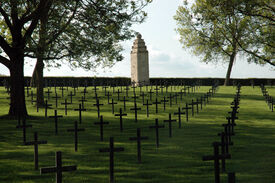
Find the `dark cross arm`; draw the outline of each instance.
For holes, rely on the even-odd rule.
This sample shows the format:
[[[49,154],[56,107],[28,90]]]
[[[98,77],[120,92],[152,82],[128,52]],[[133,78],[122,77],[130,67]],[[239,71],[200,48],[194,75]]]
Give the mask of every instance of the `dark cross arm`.
[[[42,144],[47,144],[47,141],[32,141],[30,142],[26,142],[25,145],[29,145]]]
[[[122,147],[117,147],[119,148],[115,148],[114,147],[113,152],[119,152],[124,151],[124,148]],[[110,148],[101,148],[103,149],[99,149],[99,152],[110,152]]]
[[[212,156],[214,155],[204,156],[203,155],[202,160],[205,161],[219,159],[231,159],[231,155],[229,154],[223,154],[225,155]]]
[[[52,173],[57,172],[57,168],[55,167],[47,167],[43,168],[40,168],[40,174],[48,173]]]
[[[164,128],[166,126],[162,125],[157,125],[159,126],[149,126],[149,128],[152,128],[150,129],[155,128]]]
[[[140,138],[134,137],[130,137],[129,140],[136,140],[140,139],[141,140],[145,140],[149,139],[147,136],[145,137],[138,137]]]

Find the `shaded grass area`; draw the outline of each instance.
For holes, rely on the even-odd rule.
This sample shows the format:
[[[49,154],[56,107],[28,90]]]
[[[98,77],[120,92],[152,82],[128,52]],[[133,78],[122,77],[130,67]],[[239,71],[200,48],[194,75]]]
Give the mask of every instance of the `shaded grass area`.
[[[226,122],[225,118],[230,107],[236,88],[230,87],[220,87],[217,94],[193,118],[190,114],[190,122],[185,122],[185,116],[182,116],[183,126],[180,130],[177,123],[173,123],[173,138],[168,138],[168,124],[165,124],[165,129],[160,129],[160,148],[155,147],[155,131],[149,128],[157,117],[162,125],[164,119],[168,119],[168,114],[176,112],[178,106],[183,107],[188,102],[206,93],[210,87],[200,87],[195,93],[184,96],[181,104],[175,104],[171,107],[167,103],[167,108],[164,112],[162,104],[159,106],[160,112],[155,115],[155,106],[150,107],[150,117],[146,118],[146,110],[143,106],[138,113],[138,122],[134,123],[134,113],[128,109],[133,106],[133,99],[127,103],[127,110],[125,111],[128,115],[124,120],[124,133],[119,133],[119,119],[112,114],[111,105],[107,105],[107,100],[101,88],[98,92],[101,97],[100,102],[104,104],[100,114],[104,116],[104,121],[109,121],[109,125],[104,126],[104,141],[100,142],[99,127],[93,124],[98,121],[96,108],[91,104],[95,104],[94,95],[92,88],[88,88],[87,100],[85,104],[87,111],[83,113],[83,121],[80,127],[85,128],[85,132],[79,132],[79,151],[74,153],[73,134],[66,130],[72,128],[74,121],[78,119],[78,112],[72,110],[78,106],[83,88],[79,88],[77,95],[73,100],[74,104],[68,106],[69,113],[65,117],[64,108],[59,102],[58,113],[64,115],[59,121],[59,134],[54,136],[54,119],[44,118],[44,109],[40,109],[37,114],[35,105],[31,105],[29,96],[27,100],[28,113],[34,118],[27,120],[27,124],[32,124],[33,128],[27,130],[27,141],[33,140],[33,132],[38,131],[38,139],[47,140],[48,144],[39,146],[39,167],[51,166],[55,165],[55,151],[62,151],[63,165],[78,165],[78,171],[63,174],[63,182],[108,182],[108,172],[109,162],[108,153],[99,153],[98,149],[108,147],[108,138],[113,135],[115,142],[115,147],[125,147],[125,152],[115,153],[115,181],[122,183],[131,182],[135,183],[148,182],[162,183],[166,182],[191,183],[214,182],[213,162],[202,162],[202,156],[213,154],[212,141],[219,141],[217,134],[223,130],[222,124]],[[226,170],[236,172],[237,182],[248,183],[273,182],[275,169],[275,112],[270,112],[259,87],[242,87],[240,107],[237,123],[235,130],[236,134],[233,138],[234,146],[230,147],[232,158],[226,162]],[[41,175],[34,170],[33,159],[33,147],[22,145],[22,131],[15,128],[17,120],[0,119],[0,182],[54,182],[55,174]],[[136,149],[136,143],[127,139],[136,135],[136,128],[141,128],[142,136],[148,136],[149,140],[142,141],[142,164],[137,164]],[[8,96],[3,88],[0,88],[0,115],[5,115],[8,111]],[[119,101],[114,110],[118,113],[119,108],[123,108],[123,103]],[[226,174],[222,174],[222,183],[227,181]],[[142,99],[138,98],[138,107],[142,107]],[[63,103],[67,95],[72,89],[64,93]],[[53,115],[54,105],[49,111],[49,115]],[[128,96],[134,96],[131,90]],[[269,88],[268,91],[272,92],[274,88]],[[60,97],[62,92],[58,90],[58,94]],[[52,97],[49,102],[54,104]],[[163,99],[159,93],[158,99]],[[113,99],[117,100],[116,93]],[[177,115],[172,117],[177,120]]]

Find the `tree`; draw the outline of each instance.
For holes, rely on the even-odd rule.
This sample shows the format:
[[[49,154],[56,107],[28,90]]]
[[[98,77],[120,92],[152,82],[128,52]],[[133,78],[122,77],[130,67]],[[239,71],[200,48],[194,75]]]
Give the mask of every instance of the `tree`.
[[[83,67],[88,69],[98,64],[112,60],[122,60],[120,53],[121,48],[117,41],[129,39],[133,32],[128,28],[135,22],[142,22],[146,14],[141,10],[149,0],[130,1],[84,0],[77,0],[68,2],[64,0],[53,1],[53,0],[34,1],[12,0],[3,0],[0,5],[0,24],[1,28],[0,35],[0,62],[10,70],[11,100],[9,115],[14,116],[22,115],[26,116],[27,112],[25,103],[24,84],[24,57],[26,56],[34,58],[38,58],[38,68],[43,71],[44,65],[43,60],[46,60],[46,64],[51,65],[56,65],[54,61],[65,57],[71,65],[75,67]],[[103,20],[105,26],[99,26],[101,25],[99,20]],[[100,15],[95,13],[100,11]],[[60,15],[55,18],[54,15]],[[68,5],[65,8],[64,4]],[[41,72],[39,77],[41,79]]]
[[[10,103],[9,116],[16,116],[20,115],[25,116],[27,115],[27,111],[25,103],[24,78],[24,55],[27,43],[33,33],[34,29],[37,27],[40,17],[47,13],[52,3],[52,0],[34,1],[29,1],[25,2],[20,0],[2,0],[0,4],[0,14],[1,12],[0,20],[1,24],[0,45],[1,49],[0,50],[0,63],[4,65],[9,69],[10,73]]]
[[[238,53],[246,55],[250,58],[254,58],[248,49],[254,48],[256,40],[252,41],[253,32],[256,24],[251,17],[239,11],[245,6],[245,1],[233,0],[206,0],[200,1],[198,0],[190,7],[186,0],[184,6],[180,6],[175,17],[174,17],[178,24],[177,32],[180,34],[181,38],[180,40],[184,48],[191,48],[194,54],[202,57],[202,61],[207,63],[210,62],[217,62],[224,61],[229,63],[228,66],[226,77],[224,85],[229,85],[230,78],[232,67]]]
[[[117,61],[121,61],[123,58],[121,54],[122,48],[119,44],[119,42],[132,38],[133,32],[130,28],[133,23],[142,23],[147,14],[142,9],[150,2],[149,0],[131,1],[77,1],[74,3],[65,0],[54,3],[46,18],[40,20],[40,25],[37,30],[37,34],[34,34],[27,57],[37,58],[37,60],[32,79],[36,85],[37,89],[37,105],[43,105],[43,74],[44,64],[48,67],[53,66],[60,66],[60,58],[64,63],[68,63],[72,68],[80,67],[87,70],[95,69],[99,66],[110,67]]]

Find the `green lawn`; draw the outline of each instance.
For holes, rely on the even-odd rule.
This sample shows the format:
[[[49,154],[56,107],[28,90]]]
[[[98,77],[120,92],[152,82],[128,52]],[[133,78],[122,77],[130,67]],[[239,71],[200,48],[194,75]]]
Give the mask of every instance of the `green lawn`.
[[[108,153],[99,153],[99,149],[108,147],[109,137],[114,136],[115,147],[124,147],[126,151],[115,153],[115,181],[121,183],[168,183],[191,183],[214,182],[214,170],[212,161],[206,162],[202,161],[202,156],[211,155],[213,151],[212,142],[221,140],[217,134],[223,130],[222,124],[227,122],[225,118],[230,110],[230,106],[237,88],[231,87],[219,87],[218,91],[205,107],[192,117],[189,112],[190,117],[189,122],[184,121],[186,116],[182,116],[182,128],[178,129],[178,124],[173,123],[173,138],[168,138],[168,124],[165,124],[165,128],[160,130],[160,148],[155,147],[155,131],[148,127],[155,124],[155,118],[159,118],[159,123],[163,125],[163,120],[168,119],[169,113],[177,112],[178,106],[184,107],[185,103],[205,94],[211,88],[208,86],[199,87],[195,94],[189,94],[183,98],[183,103],[171,106],[167,104],[165,112],[162,103],[159,107],[159,113],[155,115],[155,106],[150,106],[150,118],[146,117],[146,108],[142,106],[141,96],[137,101],[142,110],[138,112],[138,122],[134,123],[134,113],[128,109],[134,106],[133,99],[129,99],[126,112],[128,116],[124,118],[124,133],[119,132],[119,118],[114,116],[111,111],[111,105],[107,105],[107,97],[103,97],[105,92],[99,86],[98,95],[102,97],[99,102],[104,104],[101,110],[104,120],[110,123],[104,127],[104,141],[100,142],[99,126],[93,124],[98,121],[96,107],[92,106],[95,102],[93,88],[89,86],[85,107],[87,111],[83,113],[82,124],[78,127],[85,128],[85,132],[79,132],[79,141],[78,152],[74,152],[74,134],[66,130],[73,127],[74,121],[78,120],[78,112],[73,111],[78,105],[82,95],[83,88],[77,89],[77,95],[73,100],[74,104],[68,106],[69,111],[66,117],[64,111],[64,105],[60,105],[72,89],[65,91],[64,96],[58,107],[58,114],[63,116],[59,121],[59,135],[54,135],[54,119],[44,118],[44,109],[40,109],[37,114],[36,106],[30,102],[30,97],[26,98],[28,111],[32,118],[27,120],[27,124],[33,124],[32,128],[27,129],[27,141],[33,140],[33,132],[38,131],[38,140],[47,140],[48,144],[39,146],[39,167],[55,166],[55,151],[62,151],[63,165],[77,165],[77,171],[63,174],[63,182],[71,183],[80,182],[92,182],[99,183],[108,182],[109,176],[109,160]],[[236,172],[237,183],[270,183],[275,182],[275,112],[271,112],[266,103],[259,87],[242,87],[239,114],[235,131],[236,135],[232,138],[234,143],[230,148],[232,159],[226,161],[226,168],[228,172]],[[22,144],[22,130],[16,129],[17,121],[3,118],[0,121],[0,182],[40,183],[55,182],[55,174],[48,174],[40,175],[39,171],[34,171],[33,154],[33,146],[26,146]],[[142,141],[142,164],[137,164],[136,143],[128,138],[136,135],[136,128],[141,128],[141,136],[148,136],[149,140]],[[8,95],[3,87],[0,87],[0,117],[8,113]],[[53,108],[49,110],[48,115],[53,115],[55,107],[54,99],[50,99],[49,103],[53,104]],[[266,87],[270,95],[275,97],[275,87]],[[115,106],[115,113],[119,112],[119,108],[123,108],[123,102]],[[227,174],[221,174],[222,182],[227,182]],[[163,99],[159,90],[158,100]],[[114,99],[117,103],[117,94],[114,94]],[[180,90],[173,87],[173,92]],[[133,96],[132,89],[128,96]],[[60,97],[62,91],[58,90],[58,94]],[[139,95],[138,87],[135,92]],[[178,118],[173,115],[173,120]],[[54,93],[54,87],[50,90]],[[169,87],[168,96],[171,91]]]

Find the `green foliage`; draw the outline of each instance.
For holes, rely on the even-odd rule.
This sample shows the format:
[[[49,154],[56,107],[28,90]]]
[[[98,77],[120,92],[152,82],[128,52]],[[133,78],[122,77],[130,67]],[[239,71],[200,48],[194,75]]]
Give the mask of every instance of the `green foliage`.
[[[228,56],[232,55],[234,52],[243,54],[247,56],[249,62],[254,62],[259,64],[274,63],[274,42],[275,38],[274,23],[274,11],[269,0],[255,0],[251,1],[245,0],[224,0],[220,1],[212,0],[205,0],[201,1],[197,0],[191,6],[186,0],[184,5],[179,7],[174,18],[177,22],[178,26],[177,31],[181,37],[180,41],[183,45],[184,48],[190,48],[195,55],[201,56],[204,62],[215,61],[213,62],[228,61]]]
[[[107,67],[111,67],[114,63],[123,59],[121,54],[122,48],[120,42],[131,38],[135,32],[130,29],[133,23],[139,23],[143,22],[147,14],[142,10],[150,1],[145,0],[133,1],[112,1],[104,0],[102,1],[58,1],[54,3],[48,14],[48,20],[46,23],[46,31],[41,32],[41,24],[36,30],[30,43],[27,55],[33,58],[37,58],[37,49],[42,36],[46,38],[45,42],[42,46],[43,52],[43,59],[46,60],[46,66],[61,66],[61,63],[57,60],[61,60],[65,63],[69,63],[72,68],[80,67],[87,70],[96,68],[100,65]]]
[[[181,38],[180,40],[184,48],[191,48],[193,53],[198,56],[201,56],[204,62],[216,61],[217,62],[221,60],[225,61],[229,61],[229,56],[233,54],[233,52],[239,51],[236,47],[235,39],[239,39],[244,33],[246,24],[243,20],[242,24],[243,17],[235,13],[234,9],[234,4],[227,4],[227,1],[215,1],[205,0],[203,1],[195,1],[194,5],[189,5],[186,0],[185,6],[179,6],[176,16],[174,17],[177,22],[178,26],[177,31],[180,34]],[[240,25],[244,25],[241,27]]]

